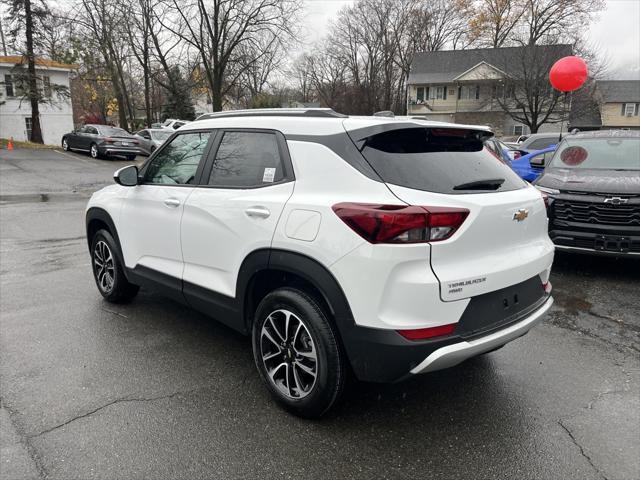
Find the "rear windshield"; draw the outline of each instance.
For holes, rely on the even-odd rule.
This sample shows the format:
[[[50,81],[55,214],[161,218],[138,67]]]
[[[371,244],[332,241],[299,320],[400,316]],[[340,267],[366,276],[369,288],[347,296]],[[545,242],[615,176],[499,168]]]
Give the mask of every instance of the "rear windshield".
[[[123,129],[117,127],[105,126],[100,126],[99,128],[102,135],[113,136],[131,136],[128,132]]]
[[[551,160],[550,166],[557,168],[580,169],[632,170],[636,171],[640,170],[640,138],[604,137],[606,138],[567,138],[560,146]]]
[[[459,129],[421,128],[409,128],[384,132],[367,138],[361,153],[385,182],[409,188],[431,192],[452,194],[477,193],[491,191],[508,191],[525,187],[526,183],[522,180],[504,163],[484,147],[483,140],[476,131]]]

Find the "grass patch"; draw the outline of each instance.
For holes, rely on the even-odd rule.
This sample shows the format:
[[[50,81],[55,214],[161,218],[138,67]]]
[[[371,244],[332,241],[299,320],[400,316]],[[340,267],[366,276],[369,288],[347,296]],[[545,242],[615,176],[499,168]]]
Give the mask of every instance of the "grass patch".
[[[55,145],[47,145],[30,142],[16,141],[14,139],[13,144],[14,148],[18,148],[41,149],[46,149],[59,148]],[[9,139],[4,138],[0,138],[0,148],[6,149],[9,141]]]

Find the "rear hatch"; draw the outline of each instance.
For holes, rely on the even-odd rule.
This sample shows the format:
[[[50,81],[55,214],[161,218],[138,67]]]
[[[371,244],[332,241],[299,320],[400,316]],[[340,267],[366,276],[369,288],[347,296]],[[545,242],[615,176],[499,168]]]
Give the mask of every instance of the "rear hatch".
[[[492,133],[477,127],[460,127],[452,125],[429,127],[416,123],[391,123],[381,126],[349,130],[348,119],[345,127],[365,158],[398,199],[411,205],[426,207],[465,209],[470,213],[454,234],[440,241],[431,241],[430,265],[439,282],[442,301],[452,301],[476,296],[503,289],[546,273],[553,259],[553,246],[548,236],[546,209],[540,193],[517,176],[511,169],[488,152],[482,143]]]

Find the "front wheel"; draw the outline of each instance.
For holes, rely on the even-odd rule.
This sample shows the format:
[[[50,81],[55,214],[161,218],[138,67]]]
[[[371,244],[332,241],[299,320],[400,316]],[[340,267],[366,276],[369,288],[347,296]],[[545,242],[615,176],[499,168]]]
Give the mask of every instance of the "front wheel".
[[[287,410],[302,417],[311,418],[320,417],[332,407],[343,391],[346,372],[345,364],[335,331],[317,300],[303,292],[292,288],[280,288],[267,295],[258,306],[252,330],[252,338],[254,359],[261,377],[275,400]]]
[[[62,147],[64,151],[69,151],[69,147],[68,142],[66,138],[65,137],[62,141]]]
[[[102,296],[108,301],[114,303],[123,303],[132,299],[138,292],[139,286],[129,283],[124,272],[124,266],[116,253],[118,248],[115,241],[110,233],[106,230],[102,229],[95,234],[92,241],[91,255],[92,259],[92,266],[95,282]]]

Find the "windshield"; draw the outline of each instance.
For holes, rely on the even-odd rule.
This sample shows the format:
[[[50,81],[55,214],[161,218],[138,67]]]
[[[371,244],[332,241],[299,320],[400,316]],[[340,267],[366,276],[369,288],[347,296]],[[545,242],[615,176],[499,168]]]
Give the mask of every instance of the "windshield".
[[[572,169],[598,169],[621,170],[640,170],[640,138],[607,137],[609,138],[580,138],[566,139],[555,153],[549,166],[557,168]]]
[[[131,136],[128,132],[123,129],[115,127],[105,126],[101,126],[99,127],[101,135],[114,136]]]
[[[173,121],[174,120],[168,119],[167,120],[166,119],[162,125],[165,126],[169,126]]]
[[[164,141],[171,136],[172,132],[170,131],[150,131],[150,132],[152,139],[159,141]]]

